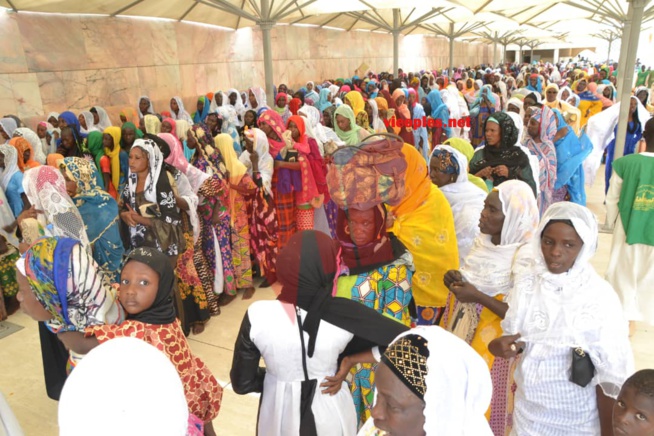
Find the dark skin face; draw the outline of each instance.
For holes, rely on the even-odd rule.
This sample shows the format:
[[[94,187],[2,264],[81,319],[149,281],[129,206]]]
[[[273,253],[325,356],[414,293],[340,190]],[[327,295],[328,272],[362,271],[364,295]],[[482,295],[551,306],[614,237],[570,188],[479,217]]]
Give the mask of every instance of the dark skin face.
[[[325,125],[327,127],[333,128],[332,120],[331,117],[327,111],[324,111],[322,115],[323,125]]]
[[[47,129],[45,126],[39,125],[37,127],[37,132],[36,130],[37,136],[41,139],[42,139],[46,137]]]
[[[424,411],[425,403],[408,388],[384,363],[380,363],[375,372],[375,380],[377,392],[377,397],[371,415],[377,428],[386,432],[387,436],[425,436],[424,427]]]
[[[217,129],[218,125],[218,118],[216,114],[209,114],[206,119],[206,123],[208,127],[209,127],[211,131],[215,131]]]
[[[250,104],[250,107],[255,108],[258,106],[258,103],[255,96],[252,91],[249,91],[248,96]]]
[[[163,121],[161,127],[161,132],[164,133],[172,133],[172,126],[169,122],[165,121]]]
[[[25,162],[29,161],[31,153],[29,149],[26,149],[23,154],[23,162]]]
[[[126,123],[127,122],[127,118],[122,114],[120,114],[120,119],[122,123]]]
[[[291,132],[293,140],[297,142],[300,138],[300,132],[295,122],[291,121],[288,125],[287,129]]]
[[[59,117],[59,127],[62,129],[68,126],[68,124],[64,118]]]
[[[613,409],[613,428],[615,436],[641,435],[645,435],[649,436],[654,435],[654,398],[640,393],[635,387],[628,385],[624,385],[618,397]]]
[[[139,102],[139,109],[142,114],[146,114],[149,108],[149,100],[142,98]]]
[[[569,99],[570,94],[568,90],[564,90],[561,95],[561,100],[567,101],[568,97]]]
[[[223,98],[221,93],[217,93],[219,94],[215,94],[214,97],[216,101],[216,105],[219,106],[221,106],[223,103]]]
[[[131,149],[129,155],[129,167],[131,172],[137,174],[144,174],[148,172],[149,168],[149,160],[147,155],[145,151],[140,148],[136,147]]]
[[[541,249],[547,266],[549,271],[554,274],[561,274],[570,270],[583,246],[583,242],[577,233],[574,228],[565,223],[558,222],[548,225],[541,237]]]
[[[78,121],[79,121],[81,127],[86,130],[87,129],[88,129],[85,118],[80,114],[78,117]]]
[[[439,86],[441,89],[444,85],[444,80],[442,78],[438,78],[436,81],[436,82]]]
[[[244,120],[246,125],[250,126],[254,124],[254,118],[255,118],[253,113],[248,111],[249,112],[246,112],[244,116]]]
[[[585,80],[581,80],[578,84],[577,86],[577,90],[578,92],[582,92],[586,90],[587,84]]]
[[[603,91],[603,96],[610,99],[612,96],[612,91],[609,87],[605,87]]]
[[[176,114],[178,113],[179,109],[179,105],[178,105],[176,100],[175,99],[171,99],[170,103],[170,107],[172,111]]]
[[[484,207],[481,213],[479,224],[480,232],[483,234],[491,236],[491,240],[495,245],[499,245],[501,242],[501,234],[505,218],[505,216],[502,210],[502,206],[498,191],[491,191],[484,202]]]
[[[638,104],[638,102],[632,98],[631,100],[630,98],[630,103],[629,114],[632,115],[636,111]]]
[[[370,121],[374,120],[373,119],[373,110],[371,105],[370,105],[367,100],[364,107]]]
[[[136,133],[134,129],[132,128],[124,128],[122,131],[122,135],[121,137],[126,145],[127,145],[130,149],[133,144],[136,138]]]
[[[487,146],[495,147],[499,147],[501,140],[501,131],[500,127],[497,123],[491,122],[487,122],[485,130],[485,138]]]
[[[129,315],[136,315],[150,308],[156,299],[159,282],[159,274],[149,266],[143,263],[131,259],[123,268],[121,272],[119,295],[119,301]]]
[[[0,167],[1,169],[5,169],[5,157],[3,153],[1,151],[0,154]]]
[[[196,107],[197,108],[197,112],[202,113],[202,112],[204,108],[204,100],[198,100]]]
[[[548,102],[553,102],[556,100],[558,92],[557,92],[555,88],[550,88],[546,90],[546,97]]]
[[[103,147],[108,149],[113,151],[114,145],[113,137],[109,134],[105,133],[104,135],[103,133]]]
[[[61,144],[63,148],[67,150],[71,150],[75,147],[75,143],[72,131],[68,130],[67,131],[63,131],[61,134]]]
[[[439,159],[433,156],[430,160],[429,171],[429,175],[432,183],[436,185],[440,188],[446,185],[453,183],[455,180],[455,176],[451,174],[447,174],[443,172],[439,169]]]
[[[421,80],[421,87],[427,87],[429,83],[429,81],[428,77],[423,77]]]
[[[536,119],[530,118],[527,124],[527,132],[532,138],[537,139],[539,138],[539,123]]]
[[[523,107],[526,113],[527,111],[528,113],[529,108],[536,105],[537,102],[531,98],[524,98],[523,103]]]
[[[91,112],[93,116],[94,124],[98,124],[99,122],[99,115],[97,111],[93,108],[89,111]]]
[[[647,100],[648,94],[646,91],[640,91],[637,95],[637,97],[641,102],[644,106],[645,105]]]
[[[287,85],[283,85],[283,84],[279,86],[278,91],[278,92],[287,93],[288,90],[286,86]]]
[[[344,131],[349,131],[351,128],[350,124],[351,124],[349,119],[339,114],[337,115],[336,116],[336,123],[341,130]]]
[[[275,131],[266,123],[261,123],[260,129],[264,132],[269,139],[272,139],[277,141],[281,140]]]
[[[29,316],[36,321],[44,322],[52,319],[53,317],[37,299],[27,279],[20,271],[16,270],[16,277],[19,290],[17,295],[17,299],[20,304],[21,309]]]
[[[58,119],[54,117],[50,117],[48,120],[48,121],[53,127],[58,128],[59,126],[59,121]]]
[[[347,230],[353,243],[358,246],[363,246],[372,242],[375,238],[376,229],[375,226],[375,215],[373,209],[368,209],[363,211],[354,209],[350,209],[348,213]]]
[[[520,108],[512,104],[509,104],[507,108],[507,112],[513,112],[519,114],[520,114]]]
[[[78,187],[76,181],[73,180],[69,178],[66,172],[63,168],[60,168],[61,172],[65,180],[65,183],[66,191],[71,198],[75,197],[77,194],[77,189]]]
[[[531,86],[534,88],[537,86],[538,79],[536,78],[530,78],[529,81]]]
[[[187,134],[187,147],[190,149],[195,150],[198,144],[197,140],[196,139],[193,135],[190,130],[189,130]]]
[[[232,92],[229,96],[229,101],[231,105],[235,105],[238,97],[237,93]]]
[[[277,106],[280,108],[284,108],[286,105],[286,97],[282,96],[277,99]]]

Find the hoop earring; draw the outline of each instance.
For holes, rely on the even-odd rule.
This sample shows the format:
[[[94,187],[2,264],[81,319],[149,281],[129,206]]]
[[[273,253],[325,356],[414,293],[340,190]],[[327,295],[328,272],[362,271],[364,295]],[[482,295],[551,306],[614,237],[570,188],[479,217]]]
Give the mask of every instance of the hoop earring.
[[[345,234],[349,236],[350,234],[350,229],[348,224],[345,228]]]

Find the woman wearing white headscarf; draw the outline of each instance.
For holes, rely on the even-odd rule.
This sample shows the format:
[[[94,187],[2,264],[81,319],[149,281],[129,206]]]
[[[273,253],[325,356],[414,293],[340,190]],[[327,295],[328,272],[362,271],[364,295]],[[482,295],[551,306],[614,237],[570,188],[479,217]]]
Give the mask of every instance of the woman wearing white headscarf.
[[[13,136],[14,131],[18,127],[15,120],[9,117],[5,117],[0,119],[0,143],[4,144],[8,142]]]
[[[171,436],[202,436],[202,422],[189,412],[183,386],[176,369],[167,357],[153,346],[142,340],[124,337],[108,341],[91,350],[70,375],[62,391],[58,412],[60,436],[81,436],[89,434],[91,428],[96,436],[108,436],[112,435],[137,436],[152,434]],[[96,392],[104,392],[99,397]],[[130,365],[124,364],[129,359]]]
[[[191,124],[194,123],[189,113],[185,109],[184,104],[181,98],[177,96],[173,96],[170,102],[170,108],[171,118],[174,120],[183,120]],[[176,104],[177,110],[173,109],[173,102]]]
[[[28,128],[17,128],[14,132],[14,137],[21,137],[27,140],[30,144],[34,152],[34,159],[41,164],[46,164],[46,155],[43,149],[43,145],[39,137],[35,132]]]
[[[91,245],[88,238],[85,225],[82,217],[66,190],[66,182],[60,170],[44,165],[32,169],[25,172],[22,183],[24,191],[30,203],[38,210],[43,211],[43,215],[38,214],[38,221],[43,231],[53,236],[60,236],[74,239],[80,242],[84,248],[91,251]],[[23,232],[30,234],[31,232]]]
[[[423,326],[411,330],[398,336],[382,355],[375,374],[376,392],[375,404],[372,410],[372,417],[359,431],[359,436],[378,435],[378,429],[394,435],[406,435],[423,434],[427,436],[489,436],[493,434],[484,415],[490,402],[492,386],[488,370],[483,360],[463,341],[437,326]],[[399,407],[403,413],[394,412]]]
[[[250,87],[248,94],[249,104],[249,108],[256,111],[258,116],[259,115],[269,108],[267,104],[267,97],[264,89],[260,86]]]
[[[462,265],[472,246],[474,240],[479,233],[479,220],[487,194],[468,180],[468,159],[460,152],[449,145],[438,145],[432,152],[429,163],[429,172],[432,182],[438,186],[445,196],[450,204],[454,218],[455,228],[459,254],[460,265]]]
[[[633,356],[628,337],[628,326],[620,307],[620,301],[611,286],[597,274],[590,262],[597,249],[598,235],[597,220],[593,213],[585,207],[570,202],[562,202],[551,205],[544,215],[535,237],[525,253],[526,268],[515,272],[515,284],[508,300],[509,308],[501,324],[505,335],[491,343],[492,354],[508,359],[522,352],[516,368],[515,377],[517,386],[513,416],[513,434],[569,435],[572,428],[575,435],[612,434],[611,415],[614,401],[624,381],[634,370]]]
[[[148,96],[142,94],[139,98],[137,105],[137,111],[139,118],[143,118],[147,115],[150,114],[154,115],[155,113],[152,102]]]
[[[82,111],[79,116],[80,124],[80,131],[85,134],[87,134],[93,131],[101,131],[94,124],[94,118],[93,114],[89,111]]]
[[[311,138],[315,139],[317,143],[321,156],[324,156],[324,144],[329,141],[321,124],[321,116],[320,112],[315,106],[305,105],[298,110],[298,114],[306,119],[305,125],[306,129],[306,134]]]
[[[450,292],[442,325],[467,342],[482,356],[490,369],[493,380],[493,397],[489,416],[491,427],[496,434],[504,434],[509,421],[507,419],[510,387],[509,378],[511,362],[505,359],[495,359],[488,349],[489,343],[503,334],[500,325],[508,307],[505,301],[513,285],[513,271],[520,266],[515,262],[523,246],[531,240],[538,224],[538,208],[531,188],[524,181],[510,180],[499,185],[487,197],[479,219],[480,232],[459,270],[448,271],[443,279]]]
[[[107,128],[113,125],[110,119],[108,114],[105,109],[99,106],[93,106],[90,110],[94,117],[94,124],[98,129],[99,131],[103,131]]]
[[[18,156],[17,148],[7,144],[0,144],[0,186],[5,193],[8,200],[8,204],[12,211],[15,219],[17,218],[23,210],[25,201],[23,198],[24,193],[23,184],[23,173],[19,170],[17,162]]]
[[[386,127],[385,127],[384,123],[379,116],[379,110],[378,105],[375,99],[371,98],[365,102],[371,107],[372,111],[372,117],[369,117],[371,121],[370,126],[374,131],[376,133],[386,133],[387,131]]]
[[[238,90],[234,88],[230,88],[227,93],[228,100],[227,104],[233,107],[236,112],[237,116],[237,121],[236,126],[241,127],[244,125],[243,120],[244,115],[246,110]],[[232,96],[234,96],[235,103],[233,104],[231,103],[232,99]]]

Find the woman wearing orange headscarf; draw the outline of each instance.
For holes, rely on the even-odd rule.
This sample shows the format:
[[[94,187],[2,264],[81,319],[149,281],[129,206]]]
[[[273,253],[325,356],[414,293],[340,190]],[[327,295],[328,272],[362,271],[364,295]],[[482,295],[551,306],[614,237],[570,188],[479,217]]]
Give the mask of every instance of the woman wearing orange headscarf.
[[[121,110],[120,115],[120,119],[122,123],[123,124],[129,122],[134,123],[135,127],[139,125],[139,118],[137,113],[135,109],[131,107],[126,107]]]
[[[458,251],[453,214],[447,199],[437,186],[431,183],[424,158],[413,146],[405,143],[402,150],[408,166],[405,177],[405,192],[403,201],[398,205],[390,208],[392,226],[390,230],[407,248],[413,256],[416,269],[413,278],[412,289],[416,307],[419,325],[431,325],[437,323],[445,306],[449,290],[444,284],[443,279],[446,272],[459,267]]]
[[[17,151],[18,156],[17,163],[18,167],[21,172],[24,172],[29,169],[40,166],[40,165],[34,158],[34,151],[30,143],[25,139],[21,137],[13,137],[9,142]]]
[[[399,88],[394,91],[392,97],[388,89],[382,89],[381,93],[387,102],[389,109],[393,109],[395,113],[394,117],[390,121],[390,125],[394,127],[401,127],[398,135],[402,138],[404,142],[409,144],[414,145],[414,135],[411,127],[407,127],[404,123],[408,123],[411,119],[410,113],[405,103],[406,97],[402,89]]]

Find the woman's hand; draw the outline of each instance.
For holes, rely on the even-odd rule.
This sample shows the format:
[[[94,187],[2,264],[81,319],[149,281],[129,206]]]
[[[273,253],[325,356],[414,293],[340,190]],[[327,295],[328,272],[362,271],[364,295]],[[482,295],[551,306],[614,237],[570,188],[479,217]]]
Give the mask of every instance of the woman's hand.
[[[139,222],[136,217],[140,216],[133,210],[129,204],[125,206],[127,206],[128,210],[127,211],[123,211],[120,215],[122,220],[130,227],[135,227]]]
[[[485,167],[477,173],[474,175],[480,178],[486,179],[490,179],[492,178],[493,170],[491,167]]]
[[[457,300],[463,303],[479,303],[479,296],[480,292],[476,288],[475,286],[468,282],[459,281],[453,283],[448,287]]]
[[[325,381],[321,383],[320,388],[323,388],[322,393],[325,394],[334,395],[338,393],[342,387],[342,383],[346,378],[353,364],[349,357],[344,357],[342,361],[336,374],[332,377],[325,377]]]
[[[509,176],[509,171],[507,166],[503,165],[500,165],[494,168],[493,169],[493,174],[498,176],[499,177],[505,177],[505,178]]]
[[[459,270],[449,270],[444,276],[444,282],[445,286],[449,288],[453,283],[458,282],[463,282],[463,277]]]
[[[523,351],[525,343],[516,341],[522,336],[519,333],[514,335],[502,336],[491,341],[489,345],[489,350],[494,356],[509,359],[514,357]]]

